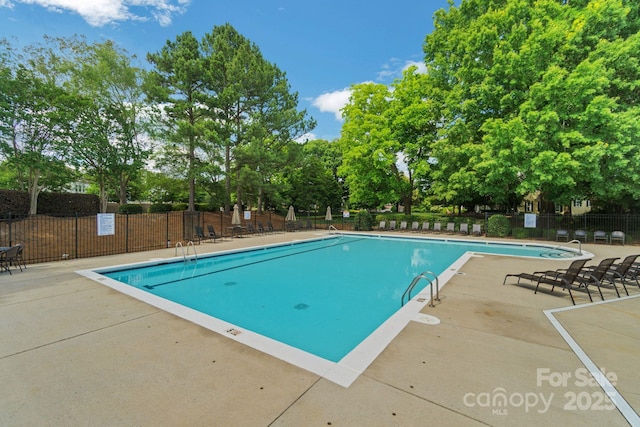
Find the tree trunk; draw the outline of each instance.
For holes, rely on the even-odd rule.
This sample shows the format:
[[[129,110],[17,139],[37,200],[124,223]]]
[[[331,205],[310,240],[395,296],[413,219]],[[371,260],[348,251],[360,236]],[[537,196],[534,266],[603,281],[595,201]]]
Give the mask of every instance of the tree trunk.
[[[189,161],[189,174],[189,192],[188,211],[195,212],[195,158],[195,153],[194,142],[191,138],[190,142]]]
[[[121,205],[127,203],[127,183],[125,178],[121,176],[120,180],[119,181],[119,201]]]
[[[264,192],[262,184],[259,188],[258,194],[257,207],[257,214],[262,214],[263,212],[263,196]]]
[[[225,147],[225,193],[224,210],[228,213],[231,209],[231,205],[230,201],[231,197],[231,186],[230,175],[231,161],[230,157],[231,157],[230,153],[231,149],[230,146],[230,142],[228,142]]]
[[[108,200],[105,186],[104,179],[100,179],[99,186],[100,211],[102,213],[106,213],[107,211]]]
[[[236,173],[237,184],[236,185],[236,200],[238,205],[242,210],[242,196],[241,189],[240,176],[240,172],[239,169]]]
[[[28,185],[29,189],[30,199],[29,215],[36,215],[37,211],[38,197],[41,190],[41,187],[38,186],[38,181],[39,171],[35,171],[32,178],[30,183]]]

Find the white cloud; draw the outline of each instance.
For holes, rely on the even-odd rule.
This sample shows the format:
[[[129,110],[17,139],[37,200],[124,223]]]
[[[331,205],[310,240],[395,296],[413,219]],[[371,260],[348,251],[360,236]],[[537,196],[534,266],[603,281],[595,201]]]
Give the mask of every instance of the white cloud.
[[[313,100],[312,105],[319,109],[322,112],[330,112],[334,114],[337,120],[342,121],[342,108],[348,103],[351,93],[351,89],[346,88],[341,90],[324,93]]]
[[[100,27],[112,23],[129,20],[146,21],[150,19],[148,16],[138,15],[130,10],[133,7],[147,9],[154,20],[162,26],[167,26],[171,24],[173,15],[183,13],[191,0],[14,0],[14,3],[22,3],[42,6],[50,11],[59,13],[70,12],[78,13],[89,25]],[[11,0],[0,0],[0,7],[12,7]]]
[[[407,70],[408,68],[412,66],[416,66],[417,68],[417,72],[420,74],[425,74],[427,71],[426,65],[424,62],[420,61],[407,61],[404,66],[402,70],[403,71]]]
[[[311,141],[317,139],[317,135],[311,132],[308,132],[299,137],[295,139],[295,141],[301,144],[303,144],[309,141]]]
[[[402,77],[402,73],[410,67],[415,66],[418,68],[417,73],[427,73],[425,62],[409,60],[403,62],[397,58],[391,58],[388,62],[382,65],[381,70],[377,74],[377,81],[382,82],[387,82]]]

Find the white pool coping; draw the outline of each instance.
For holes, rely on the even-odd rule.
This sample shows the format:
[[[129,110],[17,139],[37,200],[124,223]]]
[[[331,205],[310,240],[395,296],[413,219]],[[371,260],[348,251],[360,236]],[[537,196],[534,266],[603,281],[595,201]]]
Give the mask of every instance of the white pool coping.
[[[437,319],[428,319],[421,312],[431,301],[430,294],[432,287],[428,286],[414,296],[400,309],[390,317],[356,347],[338,362],[333,362],[254,332],[144,291],[102,275],[100,271],[113,271],[114,269],[138,267],[157,264],[160,260],[156,258],[147,262],[76,271],[76,273],[139,300],[243,344],[320,376],[344,387],[349,387],[396,337],[411,320],[437,326]],[[491,256],[495,254],[477,254],[473,252],[466,252],[437,277],[440,290],[454,277],[468,260],[473,257]],[[476,242],[472,240],[463,240],[451,238],[433,238],[418,236],[410,236],[414,239]],[[245,249],[219,252],[215,255],[254,250],[261,247],[250,247]],[[183,257],[162,259],[163,262],[171,262]],[[594,256],[585,251],[581,257]],[[385,234],[378,237],[400,237],[392,235]],[[481,241],[480,243],[497,243],[502,245],[506,243]],[[547,245],[529,245],[536,246],[555,248]],[[343,233],[347,235],[353,235],[358,233]],[[551,257],[549,261],[560,260]],[[282,244],[264,246],[282,246]],[[526,246],[522,244],[515,244],[519,246]]]
[[[617,300],[600,301],[552,309],[544,310],[544,314],[569,346],[574,353],[584,365],[613,403],[629,423],[631,426],[640,426],[640,417],[618,391],[615,387],[580,346],[554,315],[555,313],[574,310],[591,307],[602,304],[607,304],[624,300],[639,298],[640,295],[634,295],[617,298]]]

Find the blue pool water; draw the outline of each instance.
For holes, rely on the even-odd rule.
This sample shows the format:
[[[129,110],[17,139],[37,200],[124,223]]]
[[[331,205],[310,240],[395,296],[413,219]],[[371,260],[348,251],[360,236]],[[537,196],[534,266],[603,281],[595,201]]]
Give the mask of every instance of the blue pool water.
[[[554,257],[575,256],[575,253],[545,247],[462,241],[438,241],[422,239],[367,237],[359,235],[340,236],[203,257],[195,261],[183,261],[98,272],[105,276],[289,345],[334,362],[339,361],[400,308],[402,295],[413,278],[425,270],[439,275],[467,251],[517,256]],[[421,281],[412,295],[417,294],[428,282]]]

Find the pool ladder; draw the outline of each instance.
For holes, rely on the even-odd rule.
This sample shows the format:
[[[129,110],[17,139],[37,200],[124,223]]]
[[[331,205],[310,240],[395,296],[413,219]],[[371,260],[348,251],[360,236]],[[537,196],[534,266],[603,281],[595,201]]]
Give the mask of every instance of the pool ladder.
[[[581,243],[583,243],[580,240],[576,239],[569,241],[565,244],[569,245],[567,244],[577,243],[578,245],[578,254],[581,255],[582,255]],[[550,253],[555,250],[557,250],[565,246],[566,245],[559,245],[555,247],[544,253]]]
[[[415,277],[407,288],[402,296],[401,301],[401,306],[404,306],[405,300],[405,296],[407,296],[407,302],[411,300],[411,292],[422,278],[429,281],[430,295],[430,299],[429,306],[434,308],[434,304],[433,285],[435,281],[436,294],[435,301],[440,301],[439,296],[439,283],[438,278],[433,272],[429,271],[424,271]]]
[[[179,255],[178,254],[178,247],[180,248],[183,256],[183,260],[186,262],[189,255],[189,248],[193,246],[194,258],[193,258],[196,262],[198,258],[196,250],[193,241],[189,241],[187,244],[187,249],[186,254],[184,248],[181,242],[176,243],[175,250],[175,256]]]

